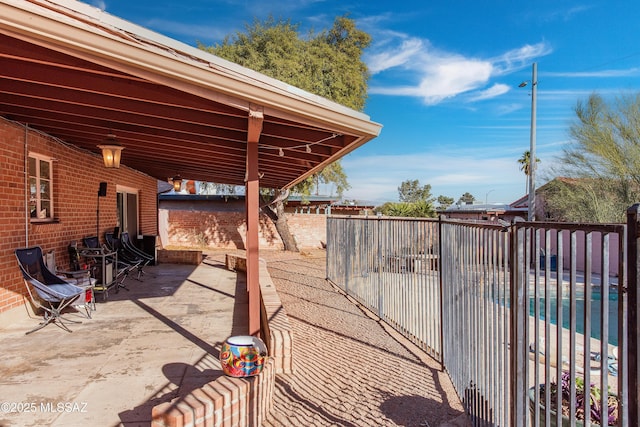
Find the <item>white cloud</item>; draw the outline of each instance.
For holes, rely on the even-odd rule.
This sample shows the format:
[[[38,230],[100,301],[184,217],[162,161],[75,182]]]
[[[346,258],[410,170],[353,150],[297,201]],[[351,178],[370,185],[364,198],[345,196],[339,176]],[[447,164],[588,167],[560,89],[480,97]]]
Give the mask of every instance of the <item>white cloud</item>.
[[[497,114],[502,116],[507,115],[513,112],[521,110],[523,107],[524,109],[523,104],[519,103],[511,103],[507,104],[503,104],[497,107]]]
[[[396,53],[392,58],[398,62],[402,62],[419,73],[419,83],[413,86],[375,87],[370,88],[370,93],[375,94],[414,96],[422,98],[426,104],[433,105],[445,99],[480,87],[486,83],[492,74],[492,65],[486,61],[465,58],[461,56],[452,56],[435,53],[427,53],[422,50],[418,51],[403,50]],[[387,65],[391,64],[392,60],[388,60]]]
[[[428,104],[434,104],[444,99],[472,90],[485,84],[492,74],[492,65],[485,61],[471,59],[467,59],[462,57],[451,57],[449,58],[443,58],[425,68],[426,74],[422,79],[418,87],[418,95],[423,97]]]
[[[541,19],[548,22],[557,20],[566,21],[572,20],[574,16],[575,16],[591,9],[594,6],[588,5],[577,5],[579,6],[574,6],[567,9],[563,9],[552,11],[545,13],[539,14]]]
[[[636,76],[640,75],[640,68],[629,68],[631,69],[609,70],[594,71],[574,72],[545,72],[545,76],[556,77],[583,78],[612,78],[621,77]]]
[[[422,51],[425,47],[422,40],[415,38],[408,38],[403,40],[398,48],[392,48],[388,50],[381,51],[368,57],[367,63],[372,75],[388,69],[404,65]]]
[[[508,92],[511,88],[507,85],[503,84],[496,84],[491,87],[485,90],[480,91],[469,98],[469,101],[472,102],[496,97]]]
[[[550,54],[552,51],[551,47],[545,43],[538,43],[534,45],[525,45],[519,48],[513,49],[489,60],[495,65],[494,71],[496,76],[505,75],[530,65],[533,59]]]
[[[475,101],[498,96],[508,91],[507,85],[495,84],[490,88],[483,89],[493,77],[505,75],[529,65],[532,59],[551,53],[551,49],[545,42],[510,50],[496,57],[490,58],[475,58],[437,49],[427,40],[411,37],[401,33],[387,32],[380,35],[382,38],[380,42],[371,48],[365,59],[373,75],[380,75],[378,81],[382,81],[384,72],[394,72],[394,81],[404,80],[406,84],[383,85],[385,84],[372,85],[369,90],[371,94],[418,97],[422,98],[427,105],[433,105],[452,97],[475,90],[483,90],[478,94],[469,99]]]

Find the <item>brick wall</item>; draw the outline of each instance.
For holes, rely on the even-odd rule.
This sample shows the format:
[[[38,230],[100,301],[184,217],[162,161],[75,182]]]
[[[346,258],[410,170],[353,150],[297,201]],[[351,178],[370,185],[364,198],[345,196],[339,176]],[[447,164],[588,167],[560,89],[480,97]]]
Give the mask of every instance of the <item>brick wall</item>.
[[[241,426],[254,427],[260,427],[267,418],[273,407],[273,397],[275,386],[275,369],[273,359],[268,358],[264,365],[262,372],[256,376],[245,378],[234,378],[224,376],[193,390],[183,397],[152,407],[152,427],[237,427]]]
[[[176,201],[169,203],[161,202],[160,209],[167,212],[167,221],[165,225],[160,224],[161,228],[166,226],[166,231],[161,229],[160,234],[167,238],[161,243],[166,246],[209,248],[245,249],[246,233],[244,203],[235,204],[222,202],[218,203],[204,202],[183,202]],[[326,216],[322,214],[287,213],[287,220],[291,231],[300,249],[309,248],[320,248],[326,239]],[[266,215],[260,214],[260,249],[282,249],[283,245],[272,221]]]
[[[157,252],[156,262],[160,263],[183,264],[194,265],[199,265],[203,259],[203,255],[201,250],[173,250],[159,249]]]
[[[139,172],[122,166],[118,169],[104,169],[101,157],[79,149],[0,117],[0,179],[4,186],[0,211],[1,224],[0,231],[0,313],[23,304],[26,290],[17,266],[14,251],[18,247],[40,245],[44,252],[55,251],[57,264],[65,268],[69,267],[67,247],[71,241],[76,241],[85,236],[96,234],[97,195],[100,182],[107,182],[107,197],[100,197],[100,235],[114,227],[117,221],[116,200],[116,186],[120,185],[139,190],[139,227],[142,234],[157,234],[157,180]],[[53,175],[54,216],[59,220],[53,223],[37,224],[28,221],[28,189],[25,183],[25,152],[30,152],[54,158]]]

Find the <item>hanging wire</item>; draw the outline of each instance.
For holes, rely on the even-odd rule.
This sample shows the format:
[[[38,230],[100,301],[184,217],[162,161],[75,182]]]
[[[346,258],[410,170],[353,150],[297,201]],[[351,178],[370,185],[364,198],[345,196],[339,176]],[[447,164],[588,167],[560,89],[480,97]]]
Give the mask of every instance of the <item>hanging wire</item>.
[[[284,156],[284,149],[290,150],[291,149],[295,149],[304,148],[307,153],[312,153],[312,146],[319,144],[328,140],[338,137],[343,135],[334,133],[332,135],[315,142],[298,145],[284,148],[276,146],[270,145],[260,144],[259,147],[262,148],[278,150],[278,156]]]

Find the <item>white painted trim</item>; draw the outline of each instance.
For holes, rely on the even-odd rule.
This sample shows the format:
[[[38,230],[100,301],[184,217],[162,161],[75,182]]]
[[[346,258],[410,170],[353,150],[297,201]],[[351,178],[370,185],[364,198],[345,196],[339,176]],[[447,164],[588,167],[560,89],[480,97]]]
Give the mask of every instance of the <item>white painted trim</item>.
[[[132,187],[124,186],[125,185],[116,184],[116,193],[120,192],[121,193],[127,193],[139,195],[140,191],[140,189]]]

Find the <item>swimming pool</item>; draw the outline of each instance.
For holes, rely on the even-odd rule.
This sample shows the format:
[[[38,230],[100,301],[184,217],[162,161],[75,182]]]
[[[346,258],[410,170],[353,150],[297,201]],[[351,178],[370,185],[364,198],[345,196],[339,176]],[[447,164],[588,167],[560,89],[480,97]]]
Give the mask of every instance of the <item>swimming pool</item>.
[[[609,324],[608,333],[608,342],[613,345],[618,346],[618,289],[610,286],[607,311]],[[592,286],[591,297],[591,338],[602,339],[601,328],[601,286]],[[584,287],[580,287],[575,291],[576,307],[576,329],[577,333],[584,334],[584,305],[585,300],[584,295]],[[570,297],[568,289],[564,289],[560,299],[562,306],[562,327],[569,329],[569,324]],[[555,285],[549,294],[551,311],[550,320],[551,323],[557,325],[558,294]],[[544,321],[545,317],[545,306],[544,289],[541,289],[538,296],[540,312],[538,318]],[[535,296],[532,291],[529,299],[530,311],[530,315],[535,316]]]

